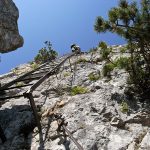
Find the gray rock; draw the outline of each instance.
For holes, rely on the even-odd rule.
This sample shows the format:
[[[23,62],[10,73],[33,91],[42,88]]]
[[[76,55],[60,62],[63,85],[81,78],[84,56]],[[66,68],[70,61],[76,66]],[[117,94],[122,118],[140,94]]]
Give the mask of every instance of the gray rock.
[[[149,150],[150,148],[150,129],[144,137],[140,145],[140,146],[139,150]]]
[[[5,144],[0,144],[0,149],[5,150],[10,148],[15,149],[29,149],[34,150],[38,149],[41,150],[45,149],[54,150],[77,150],[78,148],[67,135],[66,139],[62,132],[57,131],[58,124],[49,114],[54,112],[62,114],[68,124],[67,127],[77,141],[83,146],[84,150],[136,150],[137,147],[141,150],[149,150],[150,113],[149,108],[144,108],[139,104],[135,111],[134,103],[126,98],[124,94],[124,88],[119,88],[125,85],[126,75],[119,75],[119,71],[117,69],[118,75],[113,77],[112,81],[105,82],[105,79],[100,79],[94,82],[89,80],[88,75],[92,72],[103,69],[101,64],[92,64],[88,63],[83,66],[79,64],[74,79],[72,86],[83,86],[90,90],[88,93],[71,96],[70,92],[72,79],[71,77],[73,73],[65,78],[59,74],[57,75],[58,79],[54,76],[51,77],[38,87],[36,91],[33,91],[35,103],[38,108],[38,112],[41,117],[42,131],[43,142],[41,139],[41,135],[38,134],[38,129],[33,127],[29,129],[28,128],[33,122],[33,114],[28,100],[24,98],[13,99],[1,104],[0,113],[0,124],[9,140]],[[120,108],[122,100],[127,100],[130,112],[128,113],[122,113]],[[15,76],[10,75],[2,77],[2,81],[12,80]],[[68,67],[68,63],[66,63],[64,72],[69,72]],[[28,136],[24,137],[27,133],[21,128],[29,130]],[[82,55],[89,59],[90,54]],[[56,102],[62,102],[63,105],[56,105]],[[23,147],[27,144],[28,148]],[[74,57],[71,62],[76,59]],[[33,132],[30,130],[33,129]],[[46,114],[44,118],[44,114]]]
[[[19,34],[19,32],[17,22],[19,16],[19,12],[17,8],[12,0],[1,0],[0,3],[0,44],[0,53],[4,53],[15,50],[23,45],[23,39]]]
[[[133,114],[127,118],[126,123],[136,123],[141,124],[145,126],[149,126],[150,128],[150,112],[138,112],[137,114]]]
[[[112,126],[115,126],[119,128],[123,128],[125,124],[125,123],[122,119],[115,117],[113,117],[110,123]]]

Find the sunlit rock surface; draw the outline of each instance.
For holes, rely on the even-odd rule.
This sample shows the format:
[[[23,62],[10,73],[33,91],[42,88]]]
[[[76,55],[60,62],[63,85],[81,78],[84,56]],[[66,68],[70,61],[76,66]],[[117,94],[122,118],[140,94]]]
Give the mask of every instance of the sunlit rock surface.
[[[19,32],[17,22],[19,15],[19,13],[18,8],[17,8],[12,0],[0,0],[0,53],[4,53],[12,51],[17,49],[18,48],[23,46],[23,40],[22,36],[19,35]]]
[[[62,114],[66,122],[68,122],[67,127],[74,137],[82,146],[84,150],[150,150],[150,103],[146,102],[144,103],[134,100],[130,101],[124,93],[128,74],[121,70],[115,69],[111,74],[111,79],[102,77],[95,81],[89,80],[89,74],[99,72],[102,74],[102,69],[105,62],[101,61],[96,63],[84,62],[78,60],[90,60],[92,55],[94,61],[100,56],[98,51],[93,56],[92,53],[84,54],[77,57],[71,58],[70,62],[78,61],[75,73],[71,72],[69,61],[66,63],[62,72],[52,76],[40,85],[33,93],[33,95],[38,112],[41,117],[42,134],[38,134],[33,114],[28,99],[23,97],[19,98],[13,98],[0,104],[0,124],[8,140],[3,145],[0,138],[0,150],[78,150],[77,147],[69,137],[64,135],[63,132],[57,132],[58,124],[56,120],[52,120],[51,111],[54,106],[53,112]],[[0,77],[1,83],[3,84],[19,76],[21,72],[20,70],[28,71],[30,64],[23,64],[12,70],[11,72]],[[72,86],[82,86],[89,90],[87,93],[81,94],[71,95],[69,89]],[[15,89],[8,91],[8,94],[27,91],[29,87],[21,88],[18,91]],[[128,104],[128,110],[123,105],[124,101]],[[117,52],[114,57],[120,57]],[[116,46],[116,51],[119,49]],[[34,80],[30,84],[35,82]]]

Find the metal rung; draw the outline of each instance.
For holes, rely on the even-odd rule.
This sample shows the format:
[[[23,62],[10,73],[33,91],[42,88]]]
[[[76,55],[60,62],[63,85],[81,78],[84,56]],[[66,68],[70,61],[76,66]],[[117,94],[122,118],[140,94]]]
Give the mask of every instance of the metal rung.
[[[41,65],[37,68],[31,71],[26,73],[15,79],[8,83],[7,83],[1,87],[0,88],[1,89],[3,89],[11,86],[17,82],[21,79],[25,78],[26,77],[36,71],[40,69],[44,66],[48,64],[48,63],[48,62]]]
[[[42,68],[39,70],[50,70],[50,68]]]
[[[17,81],[16,83],[21,81],[32,80],[36,80],[41,78],[42,77],[44,76],[38,76],[40,77],[36,77],[26,78],[18,80]]]
[[[26,84],[24,85],[12,87],[9,87],[2,90],[0,88],[0,91],[8,90],[18,88],[29,86],[34,85],[32,84]]]
[[[22,95],[9,96],[5,97],[0,97],[0,101],[2,101],[8,99],[15,98],[24,97],[23,93]]]
[[[48,71],[40,71],[42,72],[36,72],[31,74],[31,75],[42,74],[50,72]]]

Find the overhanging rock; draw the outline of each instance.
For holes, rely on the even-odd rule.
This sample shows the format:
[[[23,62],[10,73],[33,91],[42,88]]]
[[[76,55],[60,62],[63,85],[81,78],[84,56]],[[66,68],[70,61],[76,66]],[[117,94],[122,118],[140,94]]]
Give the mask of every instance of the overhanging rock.
[[[22,36],[19,35],[19,33],[17,21],[19,17],[19,13],[18,9],[12,0],[0,0],[0,53],[6,53],[15,50],[20,47],[22,47],[24,42]]]

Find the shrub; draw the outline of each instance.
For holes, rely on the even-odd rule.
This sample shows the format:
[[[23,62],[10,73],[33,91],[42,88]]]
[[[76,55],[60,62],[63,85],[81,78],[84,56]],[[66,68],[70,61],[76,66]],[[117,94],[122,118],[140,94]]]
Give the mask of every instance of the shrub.
[[[15,68],[11,71],[16,75],[18,75],[19,72],[17,68]]]
[[[104,41],[100,41],[102,42],[99,42],[98,46],[102,49],[107,49],[107,45]]]
[[[100,50],[101,58],[104,60],[109,60],[110,62],[110,60],[109,56],[112,51],[112,48],[107,46],[107,44],[106,43],[102,41],[102,42],[99,43],[99,47],[102,49]]]
[[[89,61],[85,58],[81,58],[77,61],[78,65],[80,63],[85,63]]]
[[[89,53],[95,53],[97,50],[98,49],[94,47],[89,49]]]
[[[96,81],[100,79],[100,73],[95,73],[93,72],[89,74],[88,77],[90,81]]]
[[[84,87],[78,86],[74,86],[73,88],[72,86],[71,93],[72,96],[79,94],[84,94],[88,92],[88,90]]]
[[[94,27],[95,31],[99,33],[104,33],[108,31],[115,33],[124,38],[127,42],[127,47],[120,50],[124,53],[128,50],[129,58],[129,65],[127,66],[125,65],[124,60],[119,60],[119,65],[122,69],[123,65],[125,68],[129,67],[127,70],[129,74],[129,78],[131,79],[134,86],[135,87],[134,92],[138,96],[140,92],[141,93],[138,97],[144,100],[146,99],[149,100],[150,98],[150,66],[150,34],[149,36],[150,28],[150,6],[150,1],[148,0],[141,0],[141,3],[134,1],[131,2],[127,0],[119,0],[119,2],[118,6],[110,9],[108,13],[108,19],[106,20],[100,16],[98,17],[97,18]],[[107,48],[103,42],[101,45],[105,48],[103,49],[107,49]],[[108,56],[108,55],[107,51],[103,56]],[[146,98],[144,97],[148,95]]]
[[[120,52],[123,53],[125,53],[127,51],[127,47],[125,46],[124,46],[120,48]]]
[[[46,45],[47,46],[39,50],[38,54],[37,55],[36,57],[35,55],[34,61],[38,64],[44,63],[48,61],[52,61],[55,60],[58,55],[58,53],[54,50],[52,48],[52,44],[48,41],[45,42]]]
[[[38,64],[34,62],[34,63],[31,64],[31,67],[33,70],[39,67],[39,64]]]
[[[110,76],[110,72],[113,71],[114,68],[116,68],[128,70],[130,69],[130,58],[128,57],[119,57],[121,58],[117,58],[115,61],[108,63],[108,62],[104,65],[103,70],[103,76]]]
[[[100,57],[96,58],[95,61],[94,59],[95,63],[102,62],[104,60]]]
[[[114,68],[116,67],[115,64],[110,63],[106,63],[104,67],[103,68],[103,74],[104,78],[105,76],[109,77],[110,76],[110,72],[113,71]]]
[[[102,49],[100,52],[101,55],[104,60],[107,59],[109,60],[110,59],[109,56],[112,50],[111,48],[106,48],[108,49]]]
[[[122,69],[126,69],[126,71],[129,67],[130,58],[128,57],[121,57],[117,59],[114,63],[115,63],[117,68]]]

